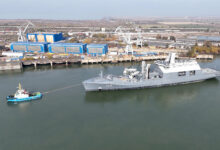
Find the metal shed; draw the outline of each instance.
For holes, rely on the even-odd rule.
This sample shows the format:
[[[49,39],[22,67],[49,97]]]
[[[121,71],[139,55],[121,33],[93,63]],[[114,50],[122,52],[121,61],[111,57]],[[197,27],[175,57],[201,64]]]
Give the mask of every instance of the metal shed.
[[[48,51],[48,43],[44,42],[14,42],[10,44],[10,49],[14,52],[37,52],[44,53]]]
[[[86,44],[80,43],[52,43],[54,44],[49,44],[48,47],[50,53],[61,53],[76,54],[82,54],[86,52]]]
[[[106,44],[91,44],[87,45],[87,54],[90,54],[94,56],[99,55],[105,55],[108,51],[108,45]]]
[[[63,40],[63,35],[60,31],[60,33],[27,33],[27,37],[28,41],[35,42],[46,42],[53,43],[58,41]]]

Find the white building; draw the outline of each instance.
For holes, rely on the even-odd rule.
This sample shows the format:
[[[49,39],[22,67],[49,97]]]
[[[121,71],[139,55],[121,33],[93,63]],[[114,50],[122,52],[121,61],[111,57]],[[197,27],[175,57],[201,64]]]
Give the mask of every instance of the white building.
[[[24,55],[24,53],[22,52],[15,52],[7,51],[3,51],[2,54],[2,56],[11,57],[15,58],[16,57],[23,57]]]

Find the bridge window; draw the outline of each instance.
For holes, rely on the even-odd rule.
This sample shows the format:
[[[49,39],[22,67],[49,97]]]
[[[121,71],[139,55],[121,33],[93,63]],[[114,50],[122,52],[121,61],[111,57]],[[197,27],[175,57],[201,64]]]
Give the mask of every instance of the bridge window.
[[[178,72],[178,76],[186,76],[186,72],[184,71],[182,72]]]
[[[195,69],[194,71],[190,71],[190,75],[195,75],[196,71],[195,73]]]

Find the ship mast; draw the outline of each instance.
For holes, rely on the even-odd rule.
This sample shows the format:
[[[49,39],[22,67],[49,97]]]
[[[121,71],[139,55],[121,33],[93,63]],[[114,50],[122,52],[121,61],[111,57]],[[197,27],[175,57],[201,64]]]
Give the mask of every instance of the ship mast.
[[[22,88],[20,83],[19,82],[18,90],[21,90]]]

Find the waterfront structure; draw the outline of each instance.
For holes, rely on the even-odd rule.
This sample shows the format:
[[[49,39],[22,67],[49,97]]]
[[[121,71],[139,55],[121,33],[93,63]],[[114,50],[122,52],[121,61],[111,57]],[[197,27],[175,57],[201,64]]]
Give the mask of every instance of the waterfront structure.
[[[24,57],[24,53],[22,52],[15,52],[7,51],[3,51],[2,54],[2,56],[10,57],[14,58],[18,57],[19,58],[23,58]]]
[[[44,53],[48,51],[48,43],[44,42],[14,42],[10,44],[10,49],[14,52],[37,52]]]
[[[47,42],[52,43],[57,42],[63,40],[63,34],[61,33],[46,33],[42,32],[44,33],[27,33],[27,37],[28,41],[35,42]]]
[[[98,77],[97,77],[84,81],[83,84],[86,91],[90,91],[113,90],[131,89],[140,88],[147,88],[164,86],[197,82],[212,78],[217,78],[215,77],[220,76],[220,72],[209,68],[200,68],[200,65],[194,59],[184,60],[175,60],[175,53],[171,53],[165,61],[156,61],[154,67],[149,67],[152,65],[148,64],[146,65],[144,61],[142,64],[142,69],[143,70],[139,71],[135,68],[125,68],[123,76],[104,75],[102,74]]]
[[[211,42],[212,46],[218,46],[216,47],[220,46],[220,36],[193,36],[189,38],[192,40],[196,40],[197,45],[200,46],[204,46],[204,43],[207,41]]]
[[[5,47],[2,45],[0,45],[0,51],[4,49]]]
[[[0,59],[0,71],[11,70],[18,70],[18,71],[22,69],[22,63],[20,61],[16,60],[12,60],[12,58],[4,58],[3,56],[3,59]]]
[[[106,44],[90,44],[88,45],[87,46],[87,54],[94,56],[99,55],[104,55],[108,53],[108,45]]]
[[[86,52],[86,44],[80,43],[51,43],[53,44],[49,44],[48,47],[50,53],[60,53],[75,54],[82,54]]]

